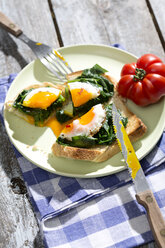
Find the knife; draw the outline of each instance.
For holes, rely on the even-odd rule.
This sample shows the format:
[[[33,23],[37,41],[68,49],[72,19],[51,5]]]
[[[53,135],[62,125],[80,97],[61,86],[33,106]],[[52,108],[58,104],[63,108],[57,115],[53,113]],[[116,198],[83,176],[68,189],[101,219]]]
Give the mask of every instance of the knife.
[[[132,179],[134,183],[136,192],[136,198],[138,203],[143,206],[146,210],[149,223],[154,237],[157,244],[159,248],[165,248],[165,221],[162,215],[159,207],[153,193],[150,188],[147,181],[142,168],[137,157],[133,147],[131,143],[124,127],[122,123],[120,115],[114,103],[113,102],[112,110],[113,122],[114,130],[116,135],[117,141],[125,161]]]

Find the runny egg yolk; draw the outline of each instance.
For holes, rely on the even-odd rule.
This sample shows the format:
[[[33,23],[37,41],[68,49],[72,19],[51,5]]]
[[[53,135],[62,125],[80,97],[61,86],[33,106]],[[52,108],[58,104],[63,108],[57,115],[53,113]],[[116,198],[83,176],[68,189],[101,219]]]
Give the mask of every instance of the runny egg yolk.
[[[94,98],[95,98],[100,95],[100,90],[99,88],[94,86],[95,85],[90,84],[87,82],[70,82],[72,83],[68,83],[68,86],[71,94],[72,100],[74,107],[78,107],[86,103],[90,100]]]
[[[86,125],[90,123],[93,119],[95,115],[94,111],[93,113],[94,108],[92,107],[90,111],[89,111],[81,117],[76,120],[80,123],[78,124],[85,125]],[[65,126],[63,130],[60,130],[64,133],[68,133],[71,132],[74,127],[73,122],[70,123],[66,125]]]
[[[94,111],[93,113],[94,108],[92,107],[90,111],[89,111],[81,117],[78,119],[80,124],[82,125],[86,125],[92,121],[95,115]]]
[[[61,93],[61,90],[58,89],[54,87],[41,87],[37,88],[34,88],[30,90],[24,99],[23,103],[23,106],[33,108],[47,109],[53,102],[57,100],[57,99]]]
[[[53,117],[49,119],[45,126],[50,127],[55,135],[57,137],[58,137],[63,129],[66,125],[66,123],[61,124],[56,118],[57,117]]]
[[[91,93],[86,90],[82,88],[78,88],[80,89],[72,89],[71,92],[72,100],[75,107],[78,107],[87,102],[91,99],[92,99],[92,93]]]
[[[55,116],[52,116],[46,123],[38,125],[41,127],[47,127],[51,128],[53,132],[57,139],[63,129],[67,124],[67,122],[69,126],[70,121],[66,122],[62,124],[59,122],[58,121]],[[29,124],[34,125],[34,118],[32,116],[28,115],[26,120]]]
[[[34,117],[29,115],[27,115],[27,119],[28,123],[32,124],[33,126],[34,124]]]
[[[41,92],[43,91],[39,92],[33,95],[30,99],[26,101],[24,99],[23,104],[23,106],[32,108],[36,108],[47,109],[47,107],[49,107],[53,102],[57,100],[58,96],[53,93],[49,92]]]
[[[88,112],[79,118],[73,120],[69,120],[69,121],[62,124],[58,121],[54,115],[49,118],[46,122],[39,126],[42,127],[47,127],[51,128],[53,132],[57,139],[60,136],[66,138],[71,139],[71,137],[82,135],[89,136],[87,135],[95,134],[100,128],[101,127],[106,115],[105,111],[101,105],[102,104],[98,104],[90,109]],[[30,124],[34,124],[34,120],[33,117],[29,116],[28,120],[27,120]]]

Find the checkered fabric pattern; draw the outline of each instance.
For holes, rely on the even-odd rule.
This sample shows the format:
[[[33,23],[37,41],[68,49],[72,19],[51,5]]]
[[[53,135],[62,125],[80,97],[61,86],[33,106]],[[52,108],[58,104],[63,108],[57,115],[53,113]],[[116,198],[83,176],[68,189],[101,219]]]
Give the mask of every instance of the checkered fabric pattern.
[[[135,192],[133,187],[127,170],[109,176],[89,179],[71,178],[61,176],[50,173],[39,168],[34,165],[27,160],[13,147],[22,171],[25,182],[27,186],[34,209],[42,229],[45,246],[50,248],[55,247],[82,248],[86,247],[105,248],[120,248],[135,247],[141,244],[152,242],[153,239],[143,207],[137,204],[135,197]],[[147,156],[140,162],[147,177],[147,179],[154,193],[162,212],[165,218],[165,186],[164,182],[165,174],[165,134],[164,131],[158,143],[148,156]],[[0,116],[3,123],[3,105],[7,91],[16,75],[13,74],[0,80]]]

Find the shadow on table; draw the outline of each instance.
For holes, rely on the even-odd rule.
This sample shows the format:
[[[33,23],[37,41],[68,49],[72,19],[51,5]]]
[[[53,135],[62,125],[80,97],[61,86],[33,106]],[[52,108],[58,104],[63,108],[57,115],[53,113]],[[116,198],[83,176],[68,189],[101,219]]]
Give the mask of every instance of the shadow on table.
[[[28,63],[20,53],[19,53],[17,44],[15,42],[12,38],[6,31],[1,28],[0,29],[0,50],[7,56],[11,56],[16,59],[19,64],[21,68],[24,68]]]
[[[34,240],[33,244],[33,248],[44,248],[43,240],[42,236],[40,232],[38,232]]]

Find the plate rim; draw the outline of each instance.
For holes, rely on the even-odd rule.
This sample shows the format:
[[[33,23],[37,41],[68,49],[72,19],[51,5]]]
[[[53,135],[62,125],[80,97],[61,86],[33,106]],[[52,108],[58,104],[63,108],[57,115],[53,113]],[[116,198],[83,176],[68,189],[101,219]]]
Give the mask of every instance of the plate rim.
[[[8,132],[7,123],[6,124],[7,121],[5,117],[5,110],[4,108],[3,112],[5,128],[9,138],[11,142],[22,155],[24,157],[32,163],[41,168],[52,173],[59,175],[68,177],[87,178],[95,178],[105,176],[107,176],[111,174],[114,174],[126,169],[128,167],[124,166],[123,167],[122,169],[120,165],[120,168],[117,170],[116,168],[115,172],[112,173],[108,172],[109,171],[99,174],[95,175],[93,174],[94,172],[86,174],[80,175],[82,174],[75,174],[56,171],[56,169],[52,167],[50,168],[52,169],[45,168],[32,160],[23,153],[21,151],[14,143],[12,138]],[[120,48],[115,47],[102,44],[92,44],[88,43],[90,44],[80,44],[70,45],[62,47],[57,48],[56,50],[60,52],[60,51],[68,49],[77,48],[88,47],[92,46],[93,47],[98,47],[111,49],[116,51],[121,52],[124,54],[129,55],[135,59],[136,61],[137,57],[137,56]],[[15,82],[24,72],[29,67],[33,65],[33,63],[37,60],[33,60],[21,70],[13,81],[7,93],[5,98],[5,102],[11,87],[15,84]],[[146,156],[153,148],[156,144],[152,145],[154,146],[151,146],[146,155],[145,153],[144,156],[139,159],[140,160]],[[162,129],[158,136],[159,136],[156,143],[159,141],[164,129],[163,125],[162,128]],[[164,100],[164,110],[165,108],[165,98]]]

